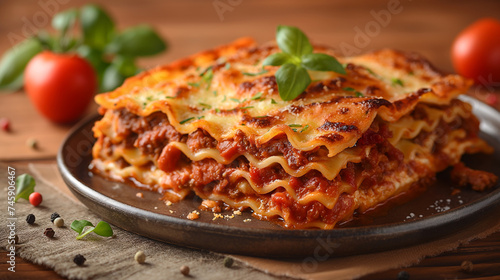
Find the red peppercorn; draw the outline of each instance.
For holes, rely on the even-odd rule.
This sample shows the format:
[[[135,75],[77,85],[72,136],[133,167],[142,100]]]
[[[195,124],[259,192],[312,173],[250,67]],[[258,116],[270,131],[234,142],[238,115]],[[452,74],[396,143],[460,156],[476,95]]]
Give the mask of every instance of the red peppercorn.
[[[50,238],[54,237],[55,233],[55,231],[51,228],[46,228],[44,232],[44,235]]]
[[[0,121],[0,127],[3,131],[7,132],[10,131],[10,123],[9,119],[5,118],[1,118]]]
[[[32,205],[36,207],[36,206],[40,205],[43,199],[41,194],[37,192],[32,192],[29,197],[29,201]]]

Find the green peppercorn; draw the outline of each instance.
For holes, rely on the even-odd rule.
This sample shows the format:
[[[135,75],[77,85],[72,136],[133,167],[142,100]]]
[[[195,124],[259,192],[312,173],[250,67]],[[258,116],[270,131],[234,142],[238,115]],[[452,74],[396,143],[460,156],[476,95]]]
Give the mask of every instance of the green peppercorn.
[[[234,260],[230,257],[225,257],[224,260],[224,266],[228,268],[232,267]]]
[[[53,222],[56,227],[63,227],[64,225],[64,220],[62,218],[58,217],[59,218],[56,218]]]
[[[139,264],[143,264],[145,261],[146,260],[146,256],[143,251],[139,251],[135,254],[134,258]]]

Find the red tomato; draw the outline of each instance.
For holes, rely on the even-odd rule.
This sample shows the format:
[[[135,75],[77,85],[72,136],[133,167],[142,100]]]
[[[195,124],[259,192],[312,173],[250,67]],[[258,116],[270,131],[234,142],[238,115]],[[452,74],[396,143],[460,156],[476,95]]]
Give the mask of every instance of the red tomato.
[[[92,66],[84,59],[74,54],[69,54],[53,53],[48,51],[44,51],[31,59],[26,68],[24,73],[25,85],[25,89],[28,94],[31,101],[40,113],[52,121],[59,123],[70,123],[82,116],[92,99],[97,89],[97,80],[95,72]]]
[[[41,194],[37,192],[34,192],[29,195],[29,201],[32,205],[36,207],[36,206],[40,205],[43,199]]]
[[[492,18],[485,18],[475,22],[460,33],[455,40],[452,46],[452,52],[451,50],[453,64],[455,69],[460,75],[473,79],[476,83],[486,85],[500,85],[500,21]]]

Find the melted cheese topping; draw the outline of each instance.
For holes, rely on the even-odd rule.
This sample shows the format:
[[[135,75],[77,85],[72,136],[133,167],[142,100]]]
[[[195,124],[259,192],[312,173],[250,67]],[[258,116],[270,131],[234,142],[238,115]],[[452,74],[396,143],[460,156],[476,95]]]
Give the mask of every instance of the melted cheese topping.
[[[340,57],[339,61],[347,65],[345,75],[329,72],[310,72],[313,80],[321,79],[311,84],[306,91],[293,101],[282,101],[279,96],[274,76],[278,67],[262,66],[263,59],[279,50],[273,45],[256,47],[251,39],[242,39],[231,44],[184,59],[143,73],[126,81],[123,86],[112,92],[98,95],[95,100],[104,108],[113,110],[124,108],[140,116],[146,116],[157,111],[163,111],[177,131],[187,134],[200,128],[206,131],[217,141],[233,138],[239,129],[259,144],[265,143],[278,135],[285,134],[295,148],[306,151],[322,146],[328,148],[330,158],[347,148],[352,147],[377,116],[386,121],[394,122],[409,112],[420,102],[446,104],[468,88],[471,82],[455,75],[444,76],[433,71],[428,63],[414,55],[404,54],[391,50],[385,50],[357,57]],[[315,48],[316,52],[332,53],[328,49]],[[356,91],[365,97],[356,97]]]

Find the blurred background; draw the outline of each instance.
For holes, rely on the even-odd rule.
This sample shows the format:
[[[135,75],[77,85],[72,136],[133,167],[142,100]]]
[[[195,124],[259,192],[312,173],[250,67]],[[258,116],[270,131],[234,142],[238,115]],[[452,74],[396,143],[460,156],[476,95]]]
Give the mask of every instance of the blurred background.
[[[112,16],[120,29],[143,23],[151,24],[170,44],[169,50],[161,55],[141,60],[141,66],[150,67],[168,62],[204,49],[226,43],[243,36],[252,36],[259,42],[264,42],[274,39],[276,26],[280,24],[294,25],[303,30],[313,42],[321,43],[359,53],[386,47],[419,52],[428,58],[440,69],[447,72],[453,72],[449,51],[454,37],[464,28],[481,17],[500,17],[500,1],[493,0],[467,1],[391,0],[364,1],[300,0],[280,0],[276,1],[256,0],[189,0],[181,1],[147,0],[136,1],[128,0],[87,1],[79,0],[38,0],[34,1],[0,0],[0,54],[12,46],[12,38],[26,37],[26,34],[41,29],[50,29],[50,18],[56,13],[71,7],[79,7],[87,3],[97,3],[103,6]]]

